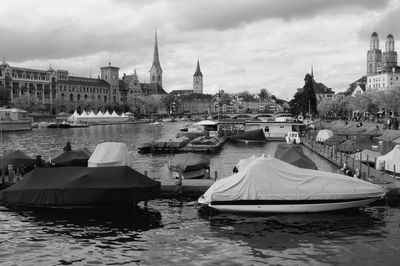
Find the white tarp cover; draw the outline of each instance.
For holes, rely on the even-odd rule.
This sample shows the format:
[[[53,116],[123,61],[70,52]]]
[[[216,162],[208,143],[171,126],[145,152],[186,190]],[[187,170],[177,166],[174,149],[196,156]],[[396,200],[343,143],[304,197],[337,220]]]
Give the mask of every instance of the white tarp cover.
[[[394,149],[385,155],[377,157],[376,169],[380,170],[381,164],[384,164],[385,170],[393,172],[394,168],[396,173],[400,173],[400,145],[397,145],[393,148]]]
[[[333,132],[331,130],[323,129],[325,130],[320,130],[317,135],[316,137],[316,141],[323,142],[327,140],[328,139],[333,136]]]
[[[219,123],[214,121],[208,120],[204,120],[197,122],[192,125],[198,126],[196,125],[202,126],[206,126],[210,125],[210,126],[218,124]]]
[[[207,204],[214,201],[260,200],[279,200],[344,199],[356,199],[368,197],[381,197],[386,193],[385,189],[374,184],[355,178],[339,174],[307,169],[299,168],[274,158],[261,156],[255,159],[246,167],[242,169],[237,173],[225,178],[219,179],[207,190],[203,196],[199,198],[199,202]]]
[[[123,166],[127,166],[132,167],[132,159],[129,154],[127,147],[124,143],[111,142],[99,143],[91,156],[88,161],[88,167],[96,167]]]

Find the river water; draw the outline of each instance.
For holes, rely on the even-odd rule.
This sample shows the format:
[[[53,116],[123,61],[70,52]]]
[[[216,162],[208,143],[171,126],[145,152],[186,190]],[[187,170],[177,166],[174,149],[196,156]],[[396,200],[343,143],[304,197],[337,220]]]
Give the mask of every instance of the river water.
[[[219,214],[198,206],[192,199],[160,199],[150,201],[147,209],[142,206],[133,213],[85,211],[57,211],[0,207],[0,265],[271,265],[397,265],[400,252],[400,207],[395,205],[385,206],[371,206],[364,209],[318,214],[238,215],[232,214]],[[152,155],[136,153],[139,146],[148,141],[173,137],[183,123],[167,123],[158,127],[147,124],[110,125],[71,129],[38,129],[31,132],[3,133],[0,153],[12,149],[20,149],[31,155],[41,155],[45,158],[61,150],[67,141],[71,142],[73,148],[87,147],[92,152],[98,143],[109,141],[123,142],[127,145],[134,162],[134,168],[141,172],[147,171],[149,176],[156,179],[171,178],[166,164],[174,155]],[[231,175],[233,166],[241,159],[252,155],[273,154],[279,142],[261,143],[228,143],[218,153],[210,155],[212,172],[217,170],[220,177]],[[304,148],[305,153],[315,161],[320,170],[337,171],[335,167]]]

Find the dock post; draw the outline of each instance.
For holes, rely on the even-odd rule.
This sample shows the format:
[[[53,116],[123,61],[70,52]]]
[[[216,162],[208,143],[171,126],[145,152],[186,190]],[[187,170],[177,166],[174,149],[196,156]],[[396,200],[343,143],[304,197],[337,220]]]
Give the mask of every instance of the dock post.
[[[370,168],[369,159],[369,155],[367,155],[367,163],[368,167],[367,172],[367,177],[370,178]]]
[[[342,152],[340,150],[340,164],[342,167],[343,162],[342,164]]]
[[[353,165],[353,170],[355,167],[355,155],[353,153],[353,161],[352,159]]]
[[[395,174],[396,166],[394,163],[393,168],[393,178],[395,178]]]
[[[148,172],[146,171],[144,171],[144,175],[147,177],[148,176]]]
[[[362,152],[360,152],[360,162],[359,166],[360,172],[361,174],[361,170],[362,168],[361,169],[362,165]]]
[[[214,180],[218,180],[218,172],[219,171],[215,170],[214,175]]]
[[[41,159],[41,155],[37,155],[36,158],[36,167],[41,167],[42,165],[41,166],[42,162]]]
[[[181,172],[179,172],[179,176],[178,185],[177,183],[179,195],[181,197],[183,193],[183,173]]]
[[[2,183],[5,183],[5,170],[3,167],[1,170],[1,179]]]

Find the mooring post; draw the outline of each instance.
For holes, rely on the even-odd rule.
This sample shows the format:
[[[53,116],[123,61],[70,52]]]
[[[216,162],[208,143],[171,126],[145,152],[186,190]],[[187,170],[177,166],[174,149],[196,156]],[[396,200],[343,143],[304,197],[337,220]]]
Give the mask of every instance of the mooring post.
[[[368,164],[367,173],[368,178],[370,178],[370,166],[369,159],[369,155],[367,155],[367,166]]]
[[[360,161],[359,165],[360,173],[363,172],[360,170],[362,170],[361,166],[362,168],[362,152],[360,152]]]
[[[42,165],[41,155],[37,155],[36,158],[36,167],[41,167],[42,166],[41,163]]]
[[[147,177],[148,176],[148,172],[146,171],[144,171],[144,175]]]
[[[354,154],[352,159],[354,160],[352,160],[353,164],[353,170],[355,167],[355,156]]]
[[[394,163],[393,168],[393,178],[395,178],[396,166]]]
[[[214,175],[214,180],[217,180],[218,178],[218,172],[219,171],[215,170]]]
[[[2,183],[5,183],[5,170],[3,167],[1,170],[1,179]]]
[[[181,172],[179,172],[179,176],[178,187],[179,195],[182,196],[183,192],[183,173]]]

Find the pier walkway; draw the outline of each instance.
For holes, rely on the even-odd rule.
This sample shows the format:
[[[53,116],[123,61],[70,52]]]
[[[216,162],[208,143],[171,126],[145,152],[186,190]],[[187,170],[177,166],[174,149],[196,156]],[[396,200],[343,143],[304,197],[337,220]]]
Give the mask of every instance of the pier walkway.
[[[395,174],[390,174],[383,169],[379,171],[369,165],[362,162],[362,154],[361,156],[361,160],[356,160],[354,154],[350,155],[345,153],[336,151],[336,146],[328,146],[306,138],[303,138],[302,141],[303,145],[327,160],[339,167],[343,166],[346,161],[348,167],[354,174],[358,168],[360,173],[359,178],[381,186],[389,190],[387,195],[389,199],[400,199],[400,180],[396,178]],[[367,161],[369,160],[368,156],[366,156]]]

